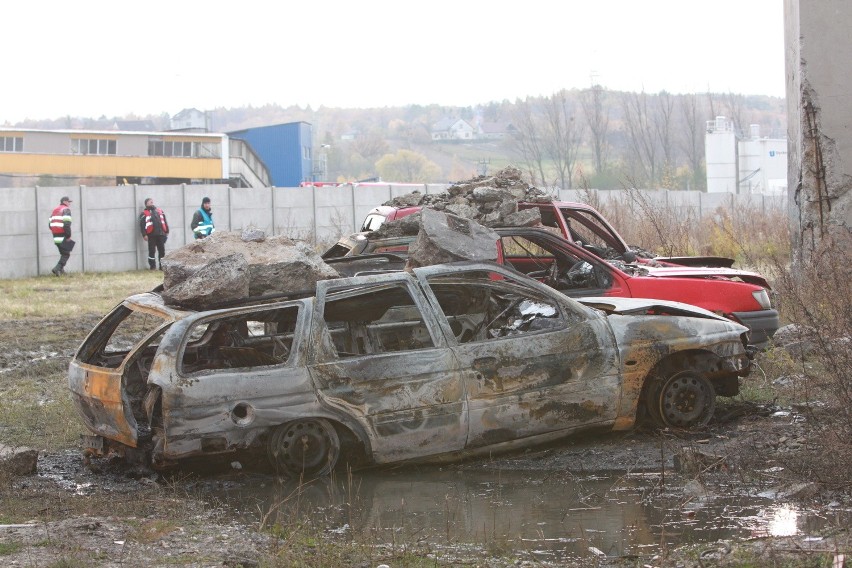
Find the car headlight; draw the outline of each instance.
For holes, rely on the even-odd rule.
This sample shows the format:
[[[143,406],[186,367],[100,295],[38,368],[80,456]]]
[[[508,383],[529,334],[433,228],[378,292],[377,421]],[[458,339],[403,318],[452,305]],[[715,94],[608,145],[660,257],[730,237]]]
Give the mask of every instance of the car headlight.
[[[771,309],[771,302],[768,293],[766,289],[762,289],[751,293],[760,306],[764,309]]]

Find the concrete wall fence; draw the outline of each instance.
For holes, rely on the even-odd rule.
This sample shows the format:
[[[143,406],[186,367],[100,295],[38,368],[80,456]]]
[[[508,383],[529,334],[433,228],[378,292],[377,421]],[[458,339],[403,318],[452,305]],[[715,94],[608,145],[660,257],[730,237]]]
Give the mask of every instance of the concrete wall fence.
[[[226,185],[119,186],[93,187],[88,186],[0,188],[0,256],[0,279],[49,275],[59,256],[48,227],[48,218],[63,195],[72,198],[72,237],[77,243],[66,269],[70,272],[114,272],[147,269],[147,245],[142,239],[137,222],[146,198],[151,197],[166,214],[170,229],[166,250],[178,248],[194,240],[189,224],[203,197],[211,197],[214,222],[217,230],[260,229],[271,235],[283,234],[293,238],[331,244],[341,235],[357,231],[368,211],[393,197],[412,192],[413,185],[352,186],[311,188],[231,188]],[[657,190],[642,192],[648,200],[660,207],[674,208],[702,216],[712,214],[718,207],[733,210],[739,207],[786,208],[786,198],[760,195],[744,196],[728,194]],[[601,203],[624,197],[624,191],[594,191]],[[573,190],[561,190],[558,198],[567,201],[582,201],[585,193]],[[425,184],[418,189],[423,193],[439,193],[447,189],[447,184]]]

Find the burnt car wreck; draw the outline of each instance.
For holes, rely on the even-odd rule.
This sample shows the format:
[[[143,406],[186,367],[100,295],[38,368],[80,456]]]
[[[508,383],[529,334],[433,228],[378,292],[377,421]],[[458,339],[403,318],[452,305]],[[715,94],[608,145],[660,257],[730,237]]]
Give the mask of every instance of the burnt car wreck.
[[[290,475],[324,475],[340,461],[366,465],[408,461],[457,459],[485,451],[506,450],[555,439],[592,426],[628,430],[645,414],[662,426],[685,427],[704,425],[713,414],[715,395],[736,395],[740,378],[750,371],[746,328],[702,309],[673,302],[607,297],[577,301],[510,269],[491,263],[464,262],[365,276],[320,281],[308,295],[241,302],[238,306],[198,311],[170,308],[155,291],[129,297],[105,317],[81,345],[69,367],[69,389],[89,435],[84,437],[86,452],[91,456],[116,455],[142,458],[157,468],[168,467],[185,458],[245,450],[266,452],[275,468]]]

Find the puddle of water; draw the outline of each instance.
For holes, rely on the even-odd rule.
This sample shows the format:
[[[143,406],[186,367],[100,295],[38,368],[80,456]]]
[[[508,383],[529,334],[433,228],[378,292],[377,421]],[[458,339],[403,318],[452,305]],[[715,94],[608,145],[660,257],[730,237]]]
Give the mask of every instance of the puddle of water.
[[[544,561],[601,555],[612,557],[650,554],[659,550],[685,544],[771,535],[780,536],[814,533],[829,521],[768,498],[754,495],[708,495],[704,493],[659,493],[655,476],[626,474],[576,478],[559,473],[427,470],[402,470],[368,472],[310,482],[300,487],[295,483],[278,483],[267,477],[256,477],[245,483],[231,483],[208,492],[252,523],[259,522],[260,515],[268,515],[267,523],[287,524],[307,521],[331,534],[342,535],[379,544],[409,542],[429,543],[437,550],[454,547],[493,546]]]

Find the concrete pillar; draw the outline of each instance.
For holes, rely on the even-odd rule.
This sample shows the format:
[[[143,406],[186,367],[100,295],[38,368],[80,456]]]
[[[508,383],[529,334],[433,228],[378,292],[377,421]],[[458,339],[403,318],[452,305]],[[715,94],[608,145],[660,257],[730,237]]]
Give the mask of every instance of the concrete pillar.
[[[852,4],[845,0],[785,0],[786,89],[788,112],[788,183],[789,208],[795,261],[806,260],[817,249],[835,244],[848,249],[852,244],[852,141],[852,77],[847,63],[852,59],[852,34],[848,33],[852,20]]]

